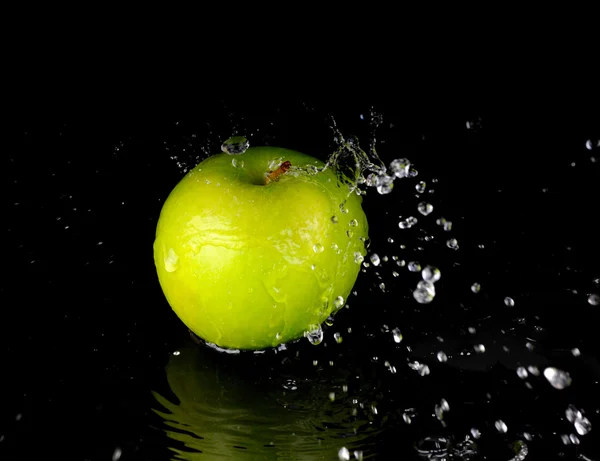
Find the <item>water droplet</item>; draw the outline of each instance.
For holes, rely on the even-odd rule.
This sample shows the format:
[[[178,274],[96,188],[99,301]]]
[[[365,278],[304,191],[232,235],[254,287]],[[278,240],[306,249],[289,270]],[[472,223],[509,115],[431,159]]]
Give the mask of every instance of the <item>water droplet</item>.
[[[415,184],[415,188],[418,193],[422,193],[424,192],[426,188],[426,184],[424,181],[420,181],[416,186]]]
[[[414,261],[412,261],[408,263],[408,270],[411,272],[417,272],[421,270],[421,266],[418,262]]]
[[[114,451],[112,457],[112,461],[119,461],[122,455],[122,451],[120,447],[116,447]]]
[[[588,303],[593,306],[597,306],[600,305],[600,295],[593,293],[594,294],[590,294],[588,298]]]
[[[478,439],[481,437],[481,433],[480,430],[474,427],[473,427],[470,432],[474,439]]]
[[[346,234],[348,238],[352,238],[353,234],[354,233],[350,230],[348,230],[347,229]]]
[[[231,155],[239,155],[244,153],[248,149],[249,145],[249,141],[245,137],[241,136],[233,136],[228,139],[222,144],[221,149],[224,153]]]
[[[518,367],[516,371],[518,376],[522,379],[526,379],[528,375],[528,373],[524,366],[523,368],[522,366],[520,367]]]
[[[424,281],[426,281],[434,283],[438,281],[441,277],[441,271],[438,269],[432,266],[427,265],[422,271],[422,277]]]
[[[350,459],[350,454],[349,450],[345,447],[343,447],[339,449],[338,453],[338,457],[340,461],[349,461]]]
[[[383,291],[385,291],[385,285],[384,283],[380,283],[379,286],[379,288]]]
[[[408,175],[408,177],[416,177],[418,175],[418,171],[416,169],[412,168],[410,168]]]
[[[398,277],[399,275],[399,273],[395,271],[392,271],[392,276],[394,277]]]
[[[426,376],[430,374],[430,370],[428,366],[417,361],[415,361],[408,364],[410,368],[418,372],[420,376]]]
[[[451,231],[452,229],[452,222],[450,221],[445,221],[443,224],[443,230],[447,232]]]
[[[384,195],[388,194],[392,191],[393,187],[393,177],[385,175],[380,175],[379,178],[377,187],[376,187],[379,194]]]
[[[324,246],[322,244],[318,243],[317,243],[313,246],[313,250],[315,253],[319,253],[324,251]]]
[[[415,449],[420,456],[425,459],[446,459],[450,446],[450,441],[446,438],[442,436],[427,436],[415,443]]]
[[[581,353],[579,349],[580,348],[573,348],[571,352],[572,352],[573,356],[577,357],[581,355]]]
[[[354,227],[358,226],[358,221],[355,219],[353,219],[349,221],[349,226]]]
[[[480,353],[485,353],[485,346],[482,344],[478,344],[474,346],[474,348],[475,352]]]
[[[331,221],[334,223],[338,223],[339,222],[339,218],[335,215],[331,217]]]
[[[310,325],[308,329],[304,334],[311,344],[316,345],[320,344],[323,339],[323,331],[320,325]]]
[[[433,286],[432,282],[427,282],[421,281],[413,293],[413,296],[418,303],[423,304],[427,304],[433,301],[435,294],[435,289],[432,290],[427,286],[421,284],[430,284],[432,288]]]
[[[509,307],[513,307],[515,304],[514,300],[513,299],[509,297],[505,297],[504,300],[504,304]]]
[[[363,461],[363,451],[359,450],[355,450],[354,452],[354,456],[355,460],[359,461]]]
[[[342,342],[344,340],[339,332],[337,332],[333,335],[335,340],[338,344]]]
[[[399,260],[396,262],[397,266],[402,267],[404,267],[406,264],[407,263],[403,260]]]
[[[441,421],[442,421],[444,417],[444,413],[442,408],[441,407],[441,406],[436,404],[434,408],[434,413],[437,419]]]
[[[165,268],[166,271],[171,273],[175,271],[177,267],[179,261],[179,257],[178,256],[175,252],[173,248],[170,248],[165,256],[164,260]]]
[[[244,168],[245,162],[242,160],[234,157],[233,159],[232,157],[232,165],[237,168]]]
[[[399,343],[402,341],[403,337],[403,336],[399,329],[398,328],[394,328],[392,331],[393,339],[395,343]]]
[[[478,283],[474,283],[471,287],[471,291],[474,293],[479,293],[479,292],[481,289],[481,285]]]
[[[580,441],[578,437],[574,434],[570,434],[569,437],[570,441],[575,445],[579,445],[580,443]]]
[[[379,265],[381,261],[379,257],[376,253],[375,253],[371,255],[370,260],[371,262],[374,266],[378,266]],[[367,266],[368,268],[368,263]]]
[[[588,150],[592,150],[593,148],[593,143],[591,139],[588,139],[585,144],[585,145]]]
[[[360,252],[355,252],[354,255],[354,262],[358,264],[361,264],[364,260],[364,258]]]
[[[575,428],[577,433],[582,436],[585,435],[590,432],[592,427],[591,422],[585,417],[581,417],[583,418],[576,419],[574,423]]]
[[[337,296],[334,301],[334,305],[336,309],[337,309],[341,308],[344,304],[344,300],[342,296]]]
[[[437,360],[442,363],[443,363],[447,362],[448,358],[445,352],[441,351],[440,350],[437,354]]]
[[[433,210],[433,206],[429,203],[425,202],[420,202],[418,205],[418,210],[422,215],[426,216],[430,214]]]
[[[570,386],[572,381],[569,373],[563,371],[553,367],[549,367],[544,370],[544,375],[550,384],[555,388],[561,390],[566,388]]]
[[[538,368],[535,366],[528,366],[527,368],[528,372],[534,376],[540,376],[540,372]]]
[[[506,424],[501,420],[497,420],[495,423],[495,428],[501,433],[506,433],[508,429]]]
[[[175,356],[179,356],[180,355],[180,351],[174,351],[172,354]]]
[[[457,250],[459,247],[457,239],[453,238],[451,239],[449,239],[446,243],[448,248],[455,250]]]
[[[568,405],[568,406],[565,412],[566,417],[569,422],[574,423],[576,420],[584,418],[582,413],[578,408],[573,405]]]
[[[396,177],[401,178],[407,177],[409,173],[410,165],[411,165],[409,160],[405,158],[400,158],[402,159],[397,159],[393,160],[390,164],[390,169]]]

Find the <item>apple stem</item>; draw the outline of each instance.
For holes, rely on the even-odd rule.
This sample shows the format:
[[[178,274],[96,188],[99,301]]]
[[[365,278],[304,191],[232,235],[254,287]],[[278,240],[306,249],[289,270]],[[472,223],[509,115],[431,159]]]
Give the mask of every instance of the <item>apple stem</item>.
[[[291,162],[289,161],[285,161],[275,170],[268,173],[265,177],[265,185],[269,184],[270,182],[275,181],[283,174],[291,168]]]

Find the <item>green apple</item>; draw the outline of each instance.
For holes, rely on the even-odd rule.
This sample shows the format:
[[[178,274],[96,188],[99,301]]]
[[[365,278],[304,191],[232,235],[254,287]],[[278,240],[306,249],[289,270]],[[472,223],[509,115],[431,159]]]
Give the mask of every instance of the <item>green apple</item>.
[[[343,305],[357,278],[365,251],[368,228],[366,217],[361,207],[362,198],[341,181],[332,167],[324,168],[323,162],[299,152],[275,147],[255,147],[239,155],[217,154],[201,162],[176,185],[163,206],[158,223],[154,245],[154,258],[160,284],[171,307],[187,327],[201,338],[222,348],[245,349],[263,349],[299,338],[306,332],[316,328]]]

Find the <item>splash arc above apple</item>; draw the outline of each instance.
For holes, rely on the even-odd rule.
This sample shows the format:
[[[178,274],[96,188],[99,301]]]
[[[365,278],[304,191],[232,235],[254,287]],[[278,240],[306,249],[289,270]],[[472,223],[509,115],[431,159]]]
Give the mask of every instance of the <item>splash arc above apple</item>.
[[[273,147],[253,147],[238,155],[221,153],[208,158],[195,167],[176,185],[163,205],[157,226],[154,248],[154,258],[160,284],[171,307],[189,329],[204,340],[223,348],[258,350],[276,346],[301,337],[308,331],[317,327],[344,304],[358,276],[368,234],[367,220],[361,205],[362,198],[341,181],[334,168],[310,156],[291,150]]]

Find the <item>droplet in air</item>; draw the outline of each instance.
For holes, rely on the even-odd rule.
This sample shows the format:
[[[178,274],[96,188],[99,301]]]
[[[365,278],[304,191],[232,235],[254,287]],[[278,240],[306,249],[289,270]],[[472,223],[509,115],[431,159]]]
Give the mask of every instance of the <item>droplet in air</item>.
[[[570,386],[572,382],[570,375],[566,372],[553,367],[549,367],[544,370],[543,374],[551,385],[555,388],[561,390],[566,388]]]
[[[447,362],[448,358],[446,353],[442,351],[439,351],[437,354],[437,360],[442,363],[443,363]]]
[[[425,202],[420,202],[418,205],[418,210],[422,215],[426,216],[430,214],[433,210],[433,206],[429,203]]]
[[[474,293],[479,293],[480,289],[481,289],[481,285],[478,283],[474,283],[471,287],[471,291]]]
[[[320,344],[323,339],[323,331],[320,325],[311,325],[307,331],[305,331],[304,336],[308,339],[311,344],[316,345]]]
[[[504,304],[509,307],[513,307],[515,304],[514,300],[513,299],[509,297],[505,297],[504,300]]]
[[[423,304],[427,304],[433,301],[435,294],[435,288],[433,283],[425,281],[421,281],[417,284],[417,288],[413,291],[413,296],[418,303]]]
[[[370,258],[371,263],[375,266],[377,266],[380,264],[380,260],[379,256],[375,253],[371,255]]]
[[[578,408],[573,405],[569,404],[565,412],[566,417],[569,422],[573,423],[578,419],[584,418],[582,413]]]
[[[379,194],[384,195],[388,194],[392,191],[393,187],[393,177],[385,175],[381,175],[379,178],[377,187],[376,187]]]
[[[408,270],[411,272],[417,272],[421,270],[421,266],[418,262],[414,261],[412,261],[408,263]]]
[[[600,295],[593,293],[594,294],[590,294],[588,298],[588,303],[593,306],[597,306],[600,305]]]
[[[485,346],[482,344],[478,344],[474,346],[474,348],[475,352],[480,353],[485,353]]]
[[[472,428],[470,432],[474,439],[478,439],[481,437],[481,433],[480,430],[474,427],[475,428]]]
[[[446,243],[448,248],[455,250],[457,250],[459,247],[457,239],[453,238],[451,239],[449,239]]]
[[[179,262],[179,258],[173,248],[170,248],[164,258],[165,270],[170,273],[174,272],[177,268],[178,262]]]
[[[248,149],[249,145],[249,140],[242,136],[233,136],[226,140],[221,146],[221,150],[225,153],[232,155],[239,155],[244,153]]]
[[[404,158],[394,160],[390,164],[390,169],[396,177],[401,178],[407,177],[409,174],[410,165],[411,165],[409,160]]]
[[[424,281],[426,281],[434,283],[438,281],[441,277],[441,271],[437,268],[427,265],[422,271],[422,277]]]
[[[418,372],[420,376],[426,376],[430,374],[430,370],[428,366],[429,365],[423,364],[417,361],[415,361],[408,364],[410,368]]]
[[[403,337],[403,336],[399,329],[398,328],[394,328],[392,331],[393,338],[395,343],[399,343],[402,341]]]
[[[335,340],[338,344],[342,342],[344,340],[339,332],[337,332],[333,335]]]
[[[122,455],[122,451],[121,448],[117,447],[114,451],[112,457],[112,461],[119,461]]]
[[[345,447],[343,447],[339,449],[338,453],[338,457],[340,461],[349,461],[350,459],[350,454],[349,450]]]
[[[501,433],[506,433],[508,429],[507,425],[501,420],[497,420],[495,423],[495,428]]]
[[[426,188],[426,184],[424,181],[420,181],[415,187],[415,188],[418,193],[422,193],[424,192]]]
[[[590,432],[592,427],[591,422],[585,417],[583,417],[576,420],[575,420],[574,424],[576,431],[579,435],[585,435]]]
[[[521,366],[517,368],[516,372],[520,379],[526,379],[528,375],[526,368]]]

